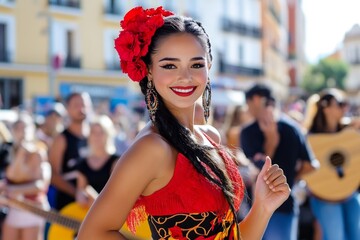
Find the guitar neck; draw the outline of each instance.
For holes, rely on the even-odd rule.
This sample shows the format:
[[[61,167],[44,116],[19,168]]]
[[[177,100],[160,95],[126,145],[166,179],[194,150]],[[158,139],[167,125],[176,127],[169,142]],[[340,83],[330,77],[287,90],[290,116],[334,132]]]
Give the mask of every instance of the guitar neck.
[[[78,231],[80,227],[81,223],[79,220],[61,215],[57,211],[51,210],[48,211],[44,210],[37,206],[33,204],[25,202],[15,199],[7,199],[8,205],[12,206],[13,207],[22,209],[33,213],[37,215],[42,217],[48,221],[52,223],[56,223],[63,226],[73,230]]]

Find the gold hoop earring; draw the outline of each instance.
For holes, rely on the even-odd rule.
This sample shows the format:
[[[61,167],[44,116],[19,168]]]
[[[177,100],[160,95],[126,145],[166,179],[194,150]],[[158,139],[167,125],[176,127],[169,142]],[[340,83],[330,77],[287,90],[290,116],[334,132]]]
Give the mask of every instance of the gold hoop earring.
[[[155,122],[155,114],[157,110],[158,106],[158,97],[153,84],[151,80],[148,80],[147,86],[146,97],[146,103],[150,118],[152,122]]]
[[[203,91],[202,101],[204,112],[204,117],[206,122],[206,124],[210,114],[211,95],[211,88],[210,81],[208,81],[205,88],[204,93]]]

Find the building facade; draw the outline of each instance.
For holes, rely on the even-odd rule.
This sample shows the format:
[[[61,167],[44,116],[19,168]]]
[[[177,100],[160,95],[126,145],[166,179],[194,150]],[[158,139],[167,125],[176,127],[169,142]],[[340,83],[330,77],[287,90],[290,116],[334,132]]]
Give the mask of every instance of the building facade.
[[[301,94],[302,90],[299,86],[307,64],[304,50],[305,40],[305,23],[304,14],[302,8],[301,9],[302,1],[300,0],[288,0],[288,29],[289,33],[288,46],[288,66],[289,84],[289,88],[290,94],[294,94],[296,95]]]
[[[119,32],[119,22],[125,13],[134,6],[153,7],[161,5],[175,13],[190,16],[202,22],[211,39],[214,59],[210,73],[213,85],[233,89],[246,89],[255,81],[266,82],[272,85],[278,96],[282,98],[286,96],[289,82],[287,62],[288,52],[288,10],[286,0],[207,0],[206,4],[201,0],[186,0],[182,1],[168,0],[45,0],[30,1],[20,0],[0,0],[0,91],[2,108],[10,108],[19,105],[25,107],[32,106],[41,101],[50,101],[55,98],[63,98],[73,91],[88,91],[93,98],[95,105],[106,102],[111,106],[121,103],[128,104],[137,93],[138,89],[137,84],[131,82],[120,70],[119,60],[114,47],[114,40]]]
[[[263,29],[262,50],[264,70],[264,77],[265,81],[271,84],[276,96],[280,99],[285,99],[288,95],[289,78],[288,73],[288,11],[287,2],[284,0],[263,0],[262,3],[262,13]]]
[[[348,76],[346,82],[346,88],[349,90],[355,90],[359,91],[360,89],[360,25],[358,24],[357,24],[353,26],[351,30],[347,32],[344,38],[343,43],[343,56],[344,60],[348,63],[349,67],[349,71]]]
[[[37,99],[53,99],[66,97],[70,92],[79,90],[88,91],[94,100],[95,105],[103,101],[107,101],[111,104],[118,102],[128,102],[131,87],[125,75],[120,72],[119,61],[114,46],[114,40],[117,36],[119,31],[119,22],[126,7],[119,5],[120,1],[101,0],[91,1],[69,0],[42,0],[36,1],[10,0],[2,0],[0,4],[0,89],[2,108],[11,108],[17,106],[26,107],[34,107]]]

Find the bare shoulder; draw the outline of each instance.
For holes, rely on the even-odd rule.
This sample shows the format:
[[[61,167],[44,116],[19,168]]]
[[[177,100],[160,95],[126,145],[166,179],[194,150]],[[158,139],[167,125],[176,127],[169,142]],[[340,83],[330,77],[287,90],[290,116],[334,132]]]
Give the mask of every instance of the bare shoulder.
[[[130,169],[131,168],[136,168],[138,172],[142,169],[151,175],[156,178],[156,177],[164,166],[166,166],[169,161],[173,155],[173,150],[169,143],[159,134],[150,126],[146,126],[145,128],[141,130],[131,145],[118,161],[120,165],[131,165]]]
[[[215,142],[219,144],[221,143],[221,136],[218,130],[214,127],[210,125],[197,125],[197,126],[201,131],[207,135]]]
[[[166,156],[170,153],[172,149],[169,143],[158,133],[154,130],[152,126],[148,125],[150,126],[147,126],[139,132],[132,145],[130,146],[129,151],[135,151],[138,153],[145,154],[145,156],[150,156],[155,157]]]

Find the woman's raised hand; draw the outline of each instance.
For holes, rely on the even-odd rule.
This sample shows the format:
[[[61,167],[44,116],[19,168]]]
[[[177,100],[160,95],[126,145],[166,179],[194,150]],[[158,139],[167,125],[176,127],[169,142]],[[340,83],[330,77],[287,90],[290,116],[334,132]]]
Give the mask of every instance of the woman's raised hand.
[[[259,201],[259,202],[264,208],[264,209],[270,213],[274,212],[277,208],[281,206],[284,201],[289,197],[291,191],[288,184],[285,176],[282,169],[276,164],[272,165],[270,157],[266,157],[265,163],[262,168],[259,174],[256,182],[255,193],[255,201]]]

